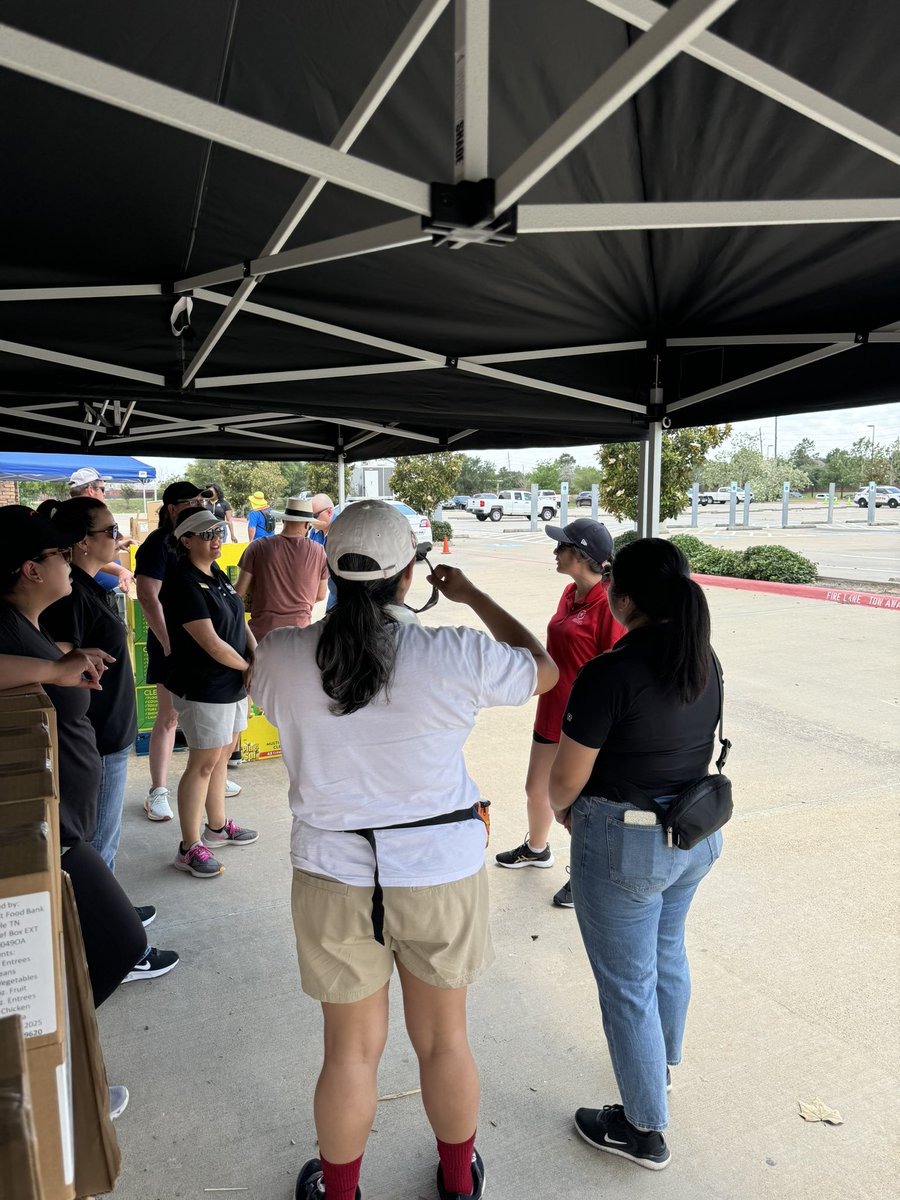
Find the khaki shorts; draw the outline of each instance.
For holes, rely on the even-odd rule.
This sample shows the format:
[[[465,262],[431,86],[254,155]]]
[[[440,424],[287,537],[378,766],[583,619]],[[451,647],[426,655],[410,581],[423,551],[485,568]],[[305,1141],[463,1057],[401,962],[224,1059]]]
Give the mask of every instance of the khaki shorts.
[[[246,730],[248,722],[248,702],[247,698],[231,703],[215,703],[187,700],[172,693],[172,703],[178,715],[178,724],[182,731],[189,749],[213,749],[229,745],[236,734]]]
[[[325,1003],[348,1003],[369,997],[383,987],[392,976],[395,957],[408,971],[427,984],[442,988],[461,988],[471,983],[495,960],[489,925],[488,878],[484,866],[474,876],[430,887],[384,887],[384,947],[374,939],[371,919],[372,888],[352,885],[294,869],[292,889],[292,910],[302,988],[306,994]]]

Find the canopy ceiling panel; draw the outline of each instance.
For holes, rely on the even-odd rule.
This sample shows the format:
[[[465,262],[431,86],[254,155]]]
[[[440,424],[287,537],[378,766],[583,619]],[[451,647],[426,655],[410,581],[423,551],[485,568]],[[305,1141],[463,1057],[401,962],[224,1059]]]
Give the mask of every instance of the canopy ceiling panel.
[[[0,128],[8,185],[0,195],[0,427],[5,448],[33,450],[51,438],[71,452],[196,454],[267,458],[356,458],[439,449],[568,444],[639,438],[652,420],[687,425],[900,399],[900,91],[895,84],[900,7],[877,0],[822,0],[815,6],[762,0],[403,0],[174,2],[138,9],[102,0],[86,5],[6,0],[0,32],[0,105],[21,116]]]

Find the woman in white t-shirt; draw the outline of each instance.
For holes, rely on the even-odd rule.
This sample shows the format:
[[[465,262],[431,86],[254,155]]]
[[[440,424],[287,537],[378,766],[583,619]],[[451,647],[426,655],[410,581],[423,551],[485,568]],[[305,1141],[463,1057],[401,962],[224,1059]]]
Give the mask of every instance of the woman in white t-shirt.
[[[407,1029],[419,1061],[423,1104],[439,1145],[438,1196],[482,1196],[484,1167],[474,1145],[480,1086],[466,1031],[466,988],[492,960],[484,863],[486,808],[464,765],[463,748],[478,711],[487,706],[518,705],[554,686],[558,671],[538,640],[455,569],[441,566],[428,577],[437,592],[472,609],[494,637],[465,627],[425,628],[397,616],[412,581],[417,544],[405,517],[389,504],[368,500],[350,506],[331,524],[326,550],[338,602],[324,621],[306,628],[276,629],[259,645],[252,694],[279,730],[289,781],[292,813],[293,915],[303,990],[323,1004],[326,1049],[314,1101],[320,1157],[306,1162],[296,1183],[298,1200],[313,1200],[323,1189],[328,1200],[353,1200],[377,1101],[376,1073],[388,1030],[388,985],[396,961],[403,993]]]

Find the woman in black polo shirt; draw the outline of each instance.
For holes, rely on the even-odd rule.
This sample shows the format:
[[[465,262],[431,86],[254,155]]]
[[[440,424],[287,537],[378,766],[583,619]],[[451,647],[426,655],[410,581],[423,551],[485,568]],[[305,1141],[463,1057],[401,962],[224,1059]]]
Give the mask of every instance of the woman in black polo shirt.
[[[719,712],[719,689],[710,644],[710,618],[706,600],[679,548],[662,539],[643,539],[626,546],[614,559],[608,596],[610,612],[628,631],[612,650],[586,663],[576,679],[562,723],[563,734],[550,779],[551,802],[557,817],[572,833],[571,880],[577,918],[599,991],[603,1023],[622,1104],[576,1111],[576,1130],[592,1145],[658,1171],[668,1165],[671,1155],[661,1131],[666,1127],[670,1067],[679,1064],[691,982],[684,945],[684,925],[695,891],[721,852],[721,833],[714,834],[687,851],[669,847],[655,815],[643,809],[646,798],[663,805],[691,783],[707,774]]]
[[[142,920],[90,841],[95,831],[97,796],[101,775],[101,761],[88,711],[94,691],[70,686],[58,686],[43,672],[33,675],[35,682],[41,681],[57,713],[59,817],[63,869],[71,876],[95,1003],[98,1007],[126,977],[140,978],[133,971],[148,949]],[[69,568],[73,538],[23,505],[0,508],[0,654],[53,663],[67,657],[41,625],[42,614],[52,604],[70,594],[72,586]],[[110,655],[91,650],[90,655],[114,668]],[[174,958],[172,965],[179,960],[175,952],[157,952]]]
[[[175,857],[174,867],[199,878],[213,878],[225,869],[210,851],[226,845],[246,845],[256,841],[259,834],[236,824],[225,816],[226,765],[240,733],[247,725],[246,681],[256,643],[245,622],[244,605],[215,561],[221,554],[223,525],[206,509],[186,513],[172,533],[178,562],[167,573],[159,595],[171,644],[165,680],[189,749],[188,763],[178,786],[178,807],[182,841]],[[207,824],[200,830],[205,807]]]

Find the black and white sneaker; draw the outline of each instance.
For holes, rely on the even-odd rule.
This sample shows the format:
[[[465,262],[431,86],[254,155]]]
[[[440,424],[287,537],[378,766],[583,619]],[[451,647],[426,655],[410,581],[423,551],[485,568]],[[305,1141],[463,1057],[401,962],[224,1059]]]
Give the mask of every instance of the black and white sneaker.
[[[662,1134],[658,1131],[640,1132],[625,1118],[623,1105],[606,1105],[601,1109],[579,1108],[575,1115],[575,1128],[582,1138],[597,1149],[624,1157],[647,1169],[661,1170],[669,1165],[671,1153]]]
[[[295,1187],[295,1200],[318,1200],[326,1195],[324,1187],[322,1165],[319,1159],[315,1158],[307,1161],[301,1169]],[[362,1194],[358,1185],[356,1191],[356,1200],[360,1200]]]
[[[571,883],[568,879],[565,884],[553,895],[552,902],[554,906],[566,908],[574,908],[574,901],[572,895]],[[568,866],[565,871],[569,872],[570,868]]]
[[[147,927],[156,919],[157,913],[157,909],[151,904],[146,906],[135,906],[135,911],[141,921],[143,926]]]
[[[507,868],[519,868],[531,866],[541,868],[548,868],[554,866],[554,859],[548,842],[543,851],[536,851],[531,848],[526,837],[522,844],[510,851],[498,853],[495,857],[497,865]]]
[[[143,958],[138,962],[126,976],[123,982],[154,978],[164,975],[173,969],[179,963],[179,956],[177,952],[149,947]]]
[[[444,1185],[442,1169],[438,1164],[436,1180],[438,1195],[441,1200],[481,1200],[484,1194],[485,1184],[485,1171],[483,1162],[477,1149],[473,1149],[472,1164],[472,1193],[460,1193],[447,1191]]]

